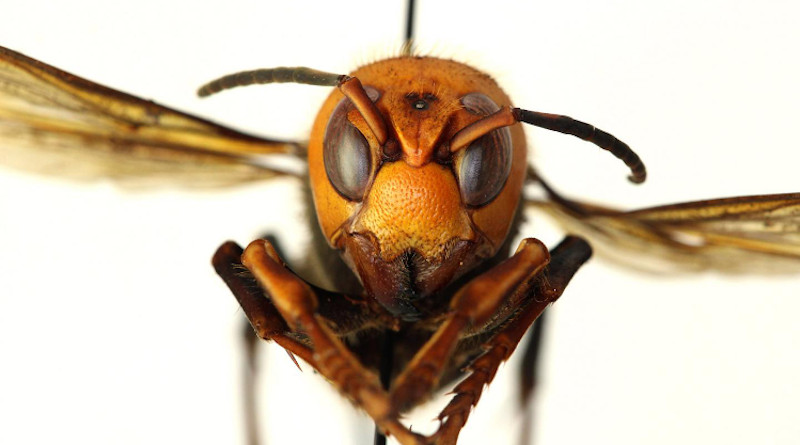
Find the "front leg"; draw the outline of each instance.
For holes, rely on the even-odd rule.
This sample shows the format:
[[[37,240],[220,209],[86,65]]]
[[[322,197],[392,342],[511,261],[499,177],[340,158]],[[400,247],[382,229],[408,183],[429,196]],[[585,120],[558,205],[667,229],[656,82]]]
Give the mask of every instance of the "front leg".
[[[456,293],[450,303],[450,313],[434,334],[416,354],[407,367],[397,378],[391,392],[393,412],[401,412],[415,405],[430,394],[437,385],[456,346],[464,333],[469,330],[478,331],[491,322],[518,287],[539,273],[550,262],[550,256],[545,246],[535,238],[524,239],[513,256],[472,280]]]
[[[272,307],[277,310],[292,332],[301,333],[308,337],[313,347],[307,350],[308,354],[302,357],[359,407],[365,410],[381,430],[393,436],[402,444],[408,445],[421,443],[422,437],[411,432],[399,422],[398,418],[390,409],[389,396],[382,387],[377,375],[364,367],[333,331],[319,311],[319,303],[316,293],[309,285],[286,268],[268,240],[256,240],[247,247],[242,256],[242,263],[253,275],[265,292],[269,295]],[[251,314],[245,309],[249,318]]]
[[[492,380],[500,364],[510,357],[524,334],[547,306],[559,298],[578,269],[591,257],[592,251],[588,243],[578,237],[568,236],[553,250],[550,263],[542,273],[523,284],[515,293],[527,297],[519,302],[520,311],[513,315],[499,332],[483,345],[484,352],[467,367],[468,376],[457,385],[452,392],[454,395],[451,401],[442,411],[439,416],[441,424],[437,432],[429,438],[429,443],[440,445],[448,445],[455,444],[461,429],[465,424],[473,407],[477,404],[483,390]]]
[[[264,340],[276,342],[288,352],[292,358],[299,356],[310,365],[316,368],[311,349],[289,335],[290,331],[286,323],[270,300],[264,297],[263,292],[253,284],[251,280],[241,274],[244,270],[241,265],[242,248],[232,241],[228,241],[219,247],[215,253],[212,262],[215,270],[230,289],[240,305],[257,336]]]

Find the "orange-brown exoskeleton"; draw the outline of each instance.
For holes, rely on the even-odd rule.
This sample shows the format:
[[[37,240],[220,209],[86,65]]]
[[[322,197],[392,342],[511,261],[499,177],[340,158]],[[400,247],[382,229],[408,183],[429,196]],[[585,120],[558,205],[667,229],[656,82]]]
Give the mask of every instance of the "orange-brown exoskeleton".
[[[327,99],[317,117],[308,146],[309,173],[315,209],[325,241],[339,253],[358,281],[339,265],[326,268],[336,292],[323,291],[287,269],[271,241],[256,240],[243,252],[233,244],[223,245],[213,263],[234,292],[259,336],[274,340],[309,363],[374,419],[379,429],[405,443],[454,443],[484,387],[546,306],[560,296],[570,278],[592,252],[580,238],[569,237],[551,253],[535,238],[524,239],[510,258],[510,234],[518,220],[522,187],[528,172],[525,140],[518,122],[523,121],[579,136],[612,152],[631,168],[633,182],[642,182],[646,174],[641,160],[624,144],[609,134],[569,118],[512,108],[510,100],[489,76],[459,62],[408,55],[372,63],[345,77],[303,68],[280,68],[239,73],[213,81],[199,90],[201,97],[240,85],[289,81],[339,87]],[[443,424],[429,438],[415,433],[399,422],[400,414],[426,400],[433,391],[464,373],[468,376],[454,389],[455,396],[439,417]],[[258,292],[236,270],[240,261],[258,283]]]
[[[244,182],[287,173],[260,163],[259,155],[287,154],[307,158],[311,194],[316,215],[314,236],[321,242],[309,254],[314,270],[296,273],[284,263],[274,241],[256,240],[245,249],[226,242],[214,257],[214,266],[233,292],[259,337],[274,341],[315,368],[357,406],[368,412],[380,430],[404,443],[454,443],[484,387],[545,307],[560,296],[575,272],[592,254],[584,240],[572,235],[550,250],[532,237],[512,245],[524,206],[538,206],[567,223],[572,231],[629,252],[659,254],[683,264],[742,264],[757,256],[797,262],[800,252],[797,227],[800,210],[800,194],[757,196],[696,202],[624,212],[581,203],[558,195],[528,165],[520,121],[578,136],[611,152],[630,167],[634,183],[644,181],[644,165],[628,147],[609,134],[572,119],[518,109],[489,76],[466,65],[448,60],[408,55],[375,62],[343,76],[299,68],[260,70],[222,78],[201,90],[203,96],[237,85],[288,81],[336,87],[320,109],[308,145],[254,137],[84,80],[15,52],[0,48],[0,118],[0,139],[29,152],[39,148],[49,157],[67,156],[93,168],[94,174],[123,178],[136,175],[207,181],[209,170],[219,182]],[[451,401],[440,414],[441,426],[431,437],[418,434],[399,421],[402,414],[444,386],[459,380]],[[538,183],[547,191],[548,201],[523,200],[521,192],[524,183]]]
[[[309,173],[316,212],[324,237],[354,272],[364,291],[342,270],[327,270],[336,281],[334,289],[353,289],[349,296],[319,291],[285,269],[273,246],[266,240],[255,241],[245,251],[241,261],[268,294],[276,312],[262,297],[243,290],[234,268],[240,251],[226,244],[214,259],[218,270],[235,292],[259,336],[279,340],[286,349],[306,360],[374,419],[379,428],[404,443],[453,443],[483,387],[545,305],[559,296],[569,277],[590,254],[586,244],[576,239],[566,243],[567,269],[556,269],[549,285],[542,272],[551,258],[546,248],[535,239],[524,240],[515,255],[504,263],[509,247],[506,239],[517,214],[526,170],[526,153],[523,135],[511,112],[509,99],[488,76],[460,63],[433,58],[401,57],[370,64],[347,76],[332,76],[329,81],[339,86],[323,105],[314,125],[308,148]],[[397,421],[402,412],[425,400],[432,391],[453,379],[477,357],[476,369],[456,390],[457,396],[441,416],[444,422],[440,431],[428,439],[413,433]],[[381,356],[387,356],[391,366],[380,370]],[[389,346],[378,340],[388,335],[394,339]],[[200,93],[217,90],[223,79]],[[303,76],[305,69],[287,69]],[[389,385],[381,385],[381,372]]]

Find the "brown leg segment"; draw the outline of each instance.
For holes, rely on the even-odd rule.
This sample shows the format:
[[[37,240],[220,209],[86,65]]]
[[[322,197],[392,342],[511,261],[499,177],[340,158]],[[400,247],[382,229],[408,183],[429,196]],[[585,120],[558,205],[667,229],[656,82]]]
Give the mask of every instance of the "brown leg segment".
[[[398,421],[396,415],[389,410],[389,399],[376,374],[366,369],[331,329],[325,320],[317,311],[319,303],[316,295],[310,286],[286,268],[282,263],[269,242],[265,240],[256,240],[249,245],[242,256],[242,264],[249,269],[260,285],[270,296],[271,302],[294,332],[300,332],[308,336],[313,346],[309,359],[304,358],[358,406],[365,410],[382,430],[395,437],[403,444],[419,444],[422,437],[411,432]]]
[[[257,339],[275,340],[285,348],[290,355],[295,354],[303,358],[311,359],[311,353],[305,346],[298,344],[284,335],[288,327],[268,299],[264,298],[263,293],[253,286],[252,282],[242,276],[243,269],[240,260],[243,250],[236,243],[226,242],[217,251],[212,259],[212,263],[216,271],[232,291],[250,322],[242,331],[242,340],[244,344],[245,358],[243,391],[247,440],[248,445],[261,445],[258,423],[256,393],[258,345]]]
[[[242,367],[242,391],[246,440],[247,445],[262,445],[258,420],[259,416],[258,409],[257,390],[260,374],[258,364],[259,356],[264,352],[261,348],[260,339],[249,322],[243,322],[241,332],[242,349],[244,353],[244,363]],[[231,244],[225,244],[214,259],[214,266],[224,276],[228,277],[227,282],[236,281],[242,281],[241,277],[236,277],[236,267],[241,267],[239,263],[242,251],[241,247]],[[275,239],[267,234],[264,239],[268,239],[275,245],[277,252],[281,251]],[[292,359],[296,361],[292,354],[287,352]]]
[[[592,253],[589,245],[582,239],[575,237],[568,237],[552,251],[551,263],[541,276],[534,277],[518,290],[526,292],[528,304],[506,327],[485,344],[486,352],[473,361],[468,368],[470,374],[452,391],[455,395],[438,417],[442,423],[438,431],[430,437],[431,443],[442,445],[455,444],[459,433],[466,422],[473,406],[477,404],[484,387],[491,382],[500,364],[510,356],[526,331],[547,306],[559,298],[579,267],[589,259]]]
[[[273,340],[291,354],[298,356],[323,375],[371,416],[382,431],[395,437],[402,445],[415,445],[421,443],[422,436],[412,433],[399,422],[395,416],[390,416],[382,406],[388,406],[388,394],[380,388],[377,376],[362,367],[315,311],[317,300],[310,286],[294,275],[285,267],[268,241],[258,240],[250,244],[244,258],[242,248],[232,242],[225,243],[217,250],[212,261],[217,272],[229,287],[244,311],[257,335],[266,340]],[[292,337],[286,319],[291,320],[296,332],[302,332],[308,336],[314,346],[313,350]],[[246,271],[241,266],[244,261],[264,290],[247,278]],[[281,314],[274,304],[276,300],[288,307],[287,314]],[[334,314],[345,309],[332,304],[325,309]],[[355,314],[365,309],[356,304],[352,304]],[[351,303],[342,295],[338,302]],[[295,292],[287,295],[285,289]],[[264,295],[266,290],[270,298]],[[278,294],[271,291],[280,290]]]
[[[231,290],[245,313],[256,334],[262,339],[275,341],[290,353],[298,356],[309,363],[312,367],[316,367],[310,349],[287,335],[289,328],[270,300],[264,297],[262,290],[250,283],[242,275],[241,262],[242,248],[235,243],[229,241],[220,246],[212,259],[212,263],[216,271]]]
[[[493,319],[511,294],[523,283],[540,272],[547,264],[550,258],[548,251],[540,241],[533,239],[525,239],[520,244],[515,255],[469,282],[454,295],[450,305],[451,313],[431,338],[420,350],[397,379],[392,389],[392,409],[397,413],[414,405],[430,394],[437,384],[455,347],[465,331],[471,328],[478,329],[483,327]]]

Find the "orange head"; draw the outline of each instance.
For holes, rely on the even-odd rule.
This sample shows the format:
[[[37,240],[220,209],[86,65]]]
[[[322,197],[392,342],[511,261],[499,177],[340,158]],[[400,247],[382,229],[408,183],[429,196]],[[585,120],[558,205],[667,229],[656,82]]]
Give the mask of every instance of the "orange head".
[[[331,245],[342,251],[343,257],[360,278],[367,292],[395,315],[406,318],[415,317],[414,301],[438,291],[480,262],[493,256],[504,242],[518,206],[526,167],[526,149],[522,130],[518,124],[478,132],[477,138],[458,131],[501,109],[509,109],[510,100],[489,76],[461,63],[428,57],[399,57],[370,64],[350,74],[361,82],[377,113],[371,116],[359,108],[339,90],[332,92],[316,118],[309,144],[309,171],[316,210],[322,230]],[[376,130],[376,121],[384,127]]]
[[[346,76],[300,67],[281,67],[239,72],[216,79],[197,90],[202,97],[239,86],[287,82],[338,87],[325,102],[316,119],[309,144],[309,171],[317,214],[323,232],[330,245],[342,251],[344,259],[358,275],[367,292],[395,315],[410,320],[419,314],[414,301],[435,293],[482,261],[495,255],[507,236],[517,209],[526,169],[526,153],[524,137],[518,121],[585,139],[610,152],[629,167],[631,182],[640,183],[646,179],[646,169],[638,155],[619,139],[589,124],[568,117],[510,107],[509,99],[489,76],[463,64],[437,58],[404,56],[372,63]]]

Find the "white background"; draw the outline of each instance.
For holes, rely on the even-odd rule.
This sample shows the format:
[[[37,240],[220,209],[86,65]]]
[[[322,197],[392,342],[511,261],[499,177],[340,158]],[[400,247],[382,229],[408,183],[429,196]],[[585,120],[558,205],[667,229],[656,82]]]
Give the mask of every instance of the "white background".
[[[7,444],[206,444],[243,443],[239,388],[241,354],[236,341],[243,315],[208,263],[215,247],[228,238],[243,244],[267,231],[280,234],[294,259],[303,256],[305,233],[297,229],[303,213],[292,181],[211,193],[168,190],[133,194],[102,182],[83,186],[0,169],[0,443]],[[497,0],[486,2],[420,2],[416,34],[427,52],[470,62],[494,75],[521,108],[571,115],[613,133],[636,149],[649,166],[649,182],[639,187],[627,183],[625,168],[592,145],[541,130],[527,129],[537,167],[565,193],[626,208],[706,198],[799,190],[798,155],[800,7],[796,2],[714,1],[635,2],[539,1],[522,4]],[[673,278],[633,274],[597,259],[583,269],[552,312],[545,353],[544,381],[536,405],[536,444],[800,443],[800,299],[797,276],[778,278],[705,275]],[[46,2],[29,0],[2,4],[0,44],[101,83],[264,135],[303,139],[327,90],[308,86],[274,86],[236,91],[204,101],[194,98],[195,87],[221,74],[258,67],[305,65],[339,73],[397,50],[403,30],[404,3],[398,2],[263,2],[232,0],[217,3],[137,1],[121,5],[94,1]],[[299,373],[281,350],[265,346],[262,425],[270,443],[371,443],[372,427],[311,372]],[[513,391],[516,365],[504,365],[462,434],[462,443],[513,443],[521,421]],[[559,237],[537,220],[523,232],[554,244]]]

